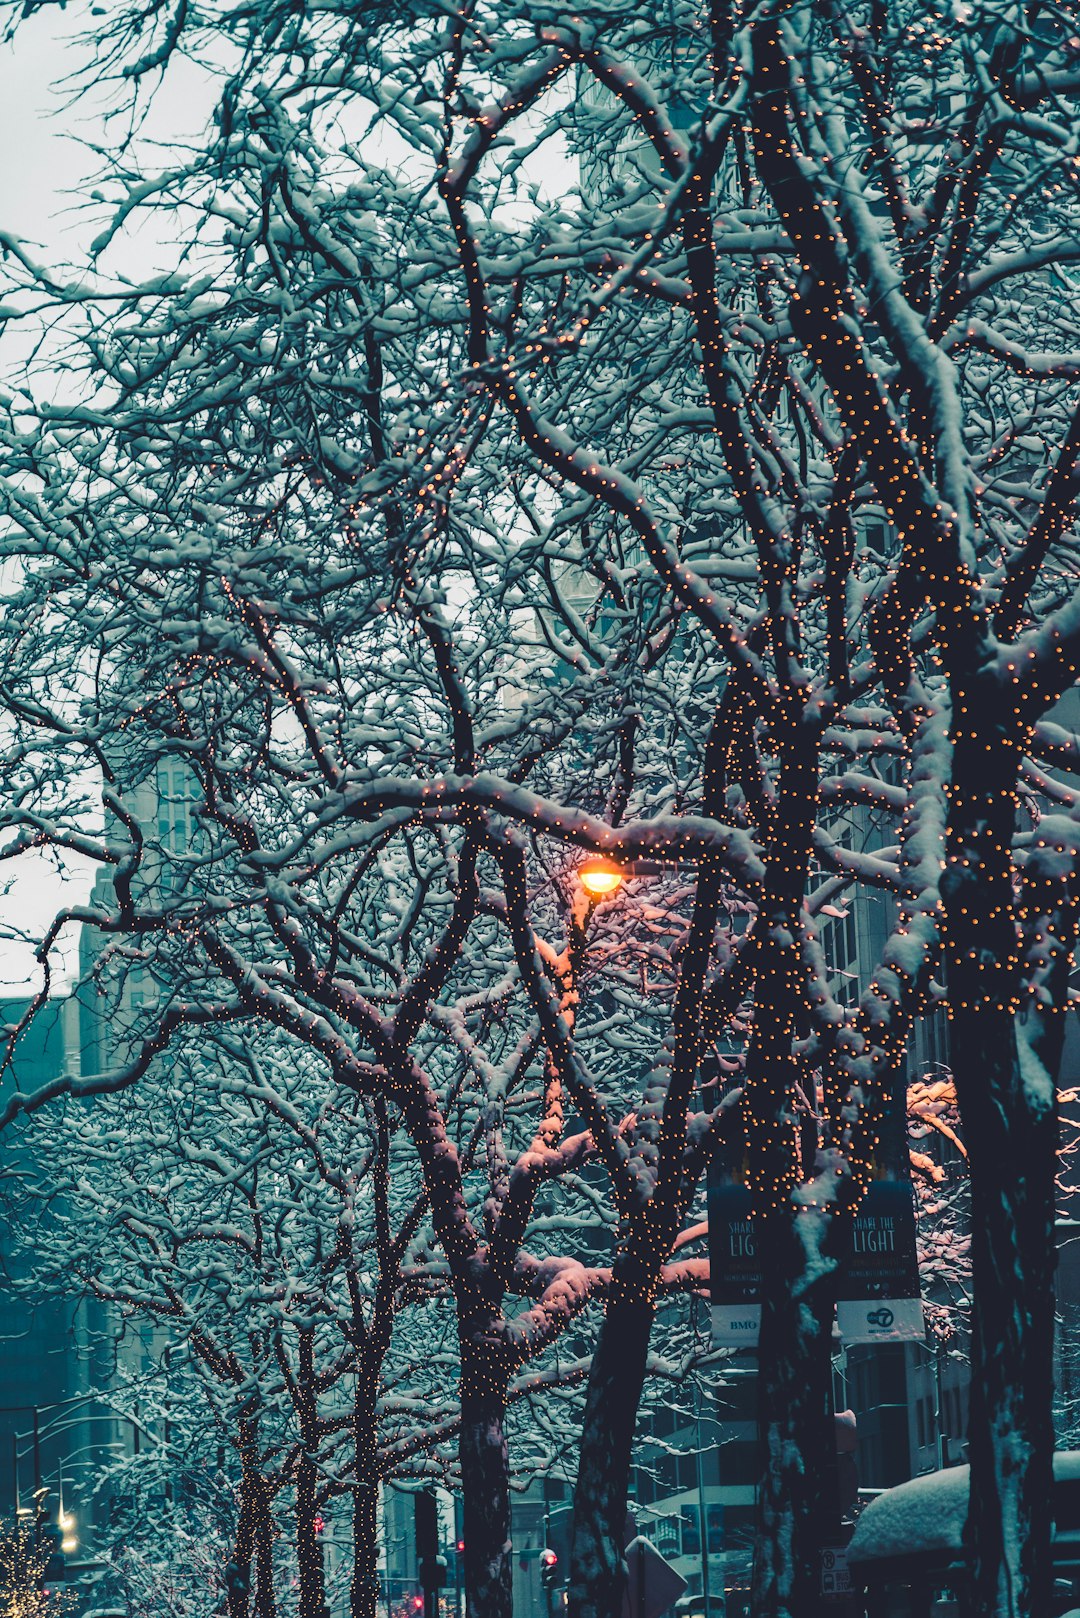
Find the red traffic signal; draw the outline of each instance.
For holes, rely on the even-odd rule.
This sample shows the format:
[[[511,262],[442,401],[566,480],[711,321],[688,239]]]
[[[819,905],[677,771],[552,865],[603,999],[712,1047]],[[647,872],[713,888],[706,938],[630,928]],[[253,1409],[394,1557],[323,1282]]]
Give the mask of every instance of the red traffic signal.
[[[558,1582],[558,1554],[552,1548],[546,1548],[541,1551],[539,1560],[541,1581],[543,1586],[550,1587]]]

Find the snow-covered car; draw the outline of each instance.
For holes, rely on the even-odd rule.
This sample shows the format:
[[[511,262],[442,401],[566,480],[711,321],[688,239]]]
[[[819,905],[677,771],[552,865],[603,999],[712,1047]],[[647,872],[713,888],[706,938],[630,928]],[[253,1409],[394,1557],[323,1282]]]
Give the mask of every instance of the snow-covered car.
[[[864,1591],[865,1610],[875,1618],[951,1618],[958,1613],[964,1574],[963,1530],[967,1512],[970,1481],[969,1467],[964,1465],[929,1474],[883,1492],[862,1511],[847,1551],[848,1564],[856,1589]],[[1058,1453],[1054,1459],[1054,1543],[1055,1599],[1049,1618],[1065,1618],[1080,1603],[1080,1451]]]

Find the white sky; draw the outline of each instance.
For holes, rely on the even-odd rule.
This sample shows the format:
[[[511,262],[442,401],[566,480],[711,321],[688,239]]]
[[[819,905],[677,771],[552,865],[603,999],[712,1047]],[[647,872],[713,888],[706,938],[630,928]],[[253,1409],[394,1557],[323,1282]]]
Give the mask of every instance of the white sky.
[[[90,157],[68,133],[78,123],[75,111],[64,113],[49,87],[58,71],[63,71],[64,53],[50,33],[50,19],[40,15],[26,25],[17,46],[0,50],[0,149],[5,155],[0,193],[0,228],[43,246],[58,243],[74,224],[62,192],[77,185],[88,171]],[[26,857],[0,868],[0,929],[18,927],[40,930],[63,904],[86,896],[88,876],[72,871],[66,884],[53,865],[40,858]],[[26,984],[39,982],[30,948],[0,938],[0,993],[19,992]]]
[[[0,48],[0,150],[5,157],[0,185],[0,228],[31,243],[31,256],[44,263],[79,262],[81,249],[99,233],[108,210],[90,200],[91,181],[102,161],[84,142],[102,145],[109,140],[103,112],[115,102],[115,91],[90,89],[74,100],[61,81],[86,63],[88,46],[71,42],[71,34],[92,20],[85,9],[47,7],[19,28],[15,44]],[[31,946],[7,935],[17,931],[40,937],[60,907],[87,900],[94,874],[88,862],[68,862],[62,871],[53,860],[28,855],[0,868],[0,995],[25,992],[41,983]],[[218,89],[211,76],[183,63],[157,88],[143,132],[159,140],[175,133],[194,133],[211,114]],[[567,190],[576,180],[576,168],[560,145],[548,144],[523,165],[521,175],[551,196]],[[128,231],[121,247],[124,274],[138,278],[172,261],[171,251],[157,265],[153,233],[145,228],[134,239]],[[70,979],[76,970],[77,930],[68,928],[65,950],[53,953],[53,971]],[[117,140],[124,131],[119,118],[111,131]],[[108,257],[98,270],[108,273]]]
[[[64,34],[71,16],[48,9],[23,25],[14,46],[0,47],[0,148],[5,158],[0,186],[0,228],[34,244],[32,256],[46,263],[76,256],[80,245],[97,235],[104,211],[99,207],[79,208],[77,195],[101,161],[82,144],[87,140],[102,143],[104,98],[88,93],[75,102],[52,85],[85,59],[85,48],[66,44]],[[89,862],[69,860],[61,871],[54,860],[28,855],[0,868],[0,995],[24,992],[41,984],[31,945],[4,935],[17,932],[41,935],[61,907],[87,900],[95,873]],[[76,971],[77,929],[67,929],[65,950],[53,953],[53,971],[71,979]],[[155,111],[156,126],[180,104],[175,91]],[[153,243],[145,236],[134,252],[145,252],[150,269]],[[124,244],[130,274],[132,245]],[[190,112],[191,102],[184,97],[184,112]]]
[[[62,191],[76,186],[89,170],[91,159],[71,136],[81,120],[78,109],[64,110],[50,85],[70,56],[51,34],[50,17],[41,13],[24,25],[17,46],[6,46],[0,55],[0,148],[5,155],[0,207],[0,223],[5,230],[42,244],[57,240],[64,229]]]

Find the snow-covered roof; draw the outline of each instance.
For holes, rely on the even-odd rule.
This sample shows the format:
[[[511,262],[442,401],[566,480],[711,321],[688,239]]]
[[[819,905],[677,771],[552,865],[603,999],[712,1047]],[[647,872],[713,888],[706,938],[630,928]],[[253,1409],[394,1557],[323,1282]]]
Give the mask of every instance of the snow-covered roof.
[[[964,1465],[925,1475],[885,1491],[866,1507],[859,1519],[847,1552],[850,1563],[867,1564],[907,1556],[925,1556],[937,1552],[960,1553],[968,1504],[970,1469]],[[1080,1484],[1080,1451],[1058,1453],[1054,1458],[1055,1483]]]

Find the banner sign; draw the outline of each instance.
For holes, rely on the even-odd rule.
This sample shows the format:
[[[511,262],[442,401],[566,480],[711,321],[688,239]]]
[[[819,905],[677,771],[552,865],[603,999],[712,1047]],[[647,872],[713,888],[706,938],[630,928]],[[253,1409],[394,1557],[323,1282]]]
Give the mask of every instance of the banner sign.
[[[838,1326],[846,1344],[923,1339],[924,1331],[917,1261],[913,1190],[908,1180],[872,1181],[852,1223],[849,1247],[842,1260],[838,1280]]]
[[[847,1346],[864,1343],[914,1340],[921,1341],[926,1337],[921,1299],[909,1299],[846,1301],[840,1301],[837,1306],[837,1321],[841,1337]]]
[[[914,1199],[910,1182],[901,1180],[872,1181],[852,1222],[847,1250],[841,1259],[837,1279],[838,1325],[845,1344],[923,1340],[924,1330],[916,1251]],[[710,1163],[707,1188],[712,1315],[713,1346],[757,1349],[760,1335],[762,1276],[756,1246],[751,1193],[724,1154],[717,1152]]]
[[[752,1218],[752,1198],[748,1187],[736,1180],[719,1152],[710,1161],[707,1189],[712,1316],[712,1339],[714,1347],[758,1347],[761,1312],[761,1276]]]

